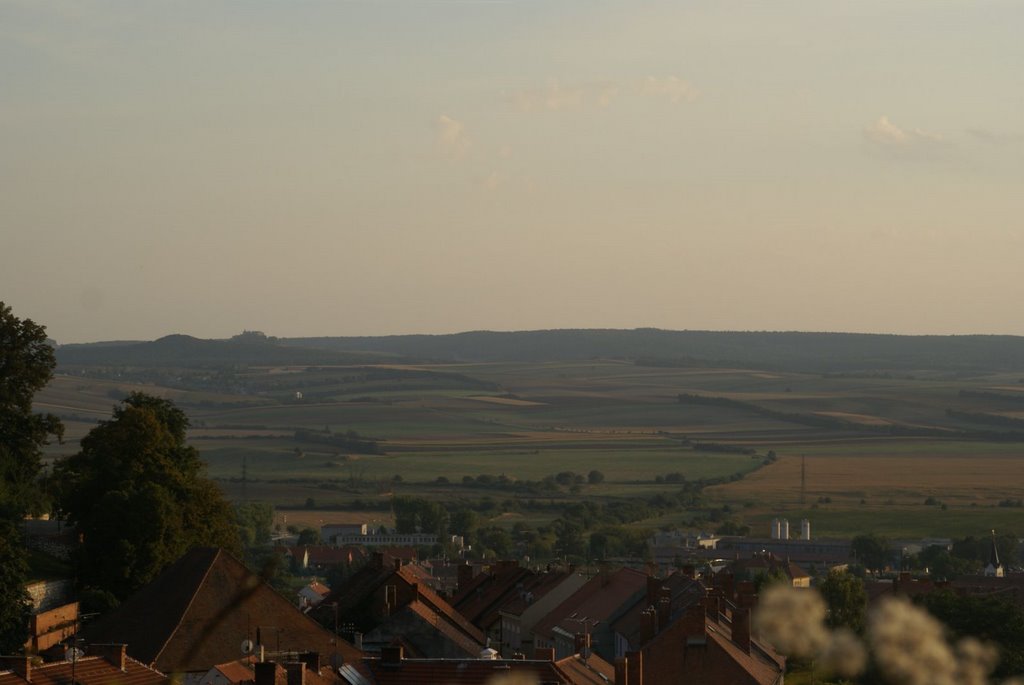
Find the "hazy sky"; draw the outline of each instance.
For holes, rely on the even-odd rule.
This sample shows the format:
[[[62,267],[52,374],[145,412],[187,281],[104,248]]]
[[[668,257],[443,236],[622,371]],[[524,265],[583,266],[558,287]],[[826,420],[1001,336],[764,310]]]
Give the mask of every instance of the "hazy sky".
[[[251,328],[282,336],[586,327],[1024,333],[1024,2],[959,0],[709,1],[446,0],[109,2],[0,0],[0,298],[62,342],[155,337],[177,332],[220,338]]]

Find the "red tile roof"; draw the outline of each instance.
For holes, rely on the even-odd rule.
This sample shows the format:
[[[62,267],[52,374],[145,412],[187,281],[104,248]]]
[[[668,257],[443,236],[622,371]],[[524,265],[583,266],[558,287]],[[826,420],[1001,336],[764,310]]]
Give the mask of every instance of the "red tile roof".
[[[496,565],[489,571],[476,576],[453,597],[451,604],[465,617],[476,626],[485,630],[500,618],[499,611],[502,605],[519,598],[521,593],[526,591],[526,585],[532,582],[538,575],[532,571],[513,564]]]
[[[74,681],[80,685],[167,685],[168,677],[162,673],[147,667],[135,660],[127,658],[124,672],[104,658],[87,656],[77,659],[74,664],[69,661],[58,662],[31,667],[30,679],[31,685],[69,685],[74,671]],[[0,685],[25,685],[29,682],[15,672],[0,670]]]
[[[371,675],[369,680],[376,685],[485,685],[494,678],[513,675],[524,676],[541,685],[573,685],[587,681],[573,681],[551,661],[513,660],[405,659],[396,664],[383,663],[375,658],[364,661]]]
[[[279,594],[228,553],[216,548],[196,548],[163,571],[156,579],[84,631],[84,637],[91,642],[125,642],[130,655],[165,672],[187,672],[202,671],[237,658],[243,640],[256,638],[259,631],[267,650],[314,651],[326,657],[336,653],[347,662],[361,659],[361,652],[323,628],[296,608],[290,600]]]
[[[597,655],[593,654],[585,660],[580,655],[576,654],[554,662],[556,667],[564,676],[567,680],[575,685],[607,685],[615,682],[615,670],[613,666]]]
[[[548,614],[534,629],[534,634],[551,639],[553,628],[560,627],[569,634],[575,634],[579,629],[579,624],[569,620],[572,615],[586,616],[594,621],[606,622],[632,597],[646,588],[648,574],[629,568],[622,568],[614,572],[595,576]]]

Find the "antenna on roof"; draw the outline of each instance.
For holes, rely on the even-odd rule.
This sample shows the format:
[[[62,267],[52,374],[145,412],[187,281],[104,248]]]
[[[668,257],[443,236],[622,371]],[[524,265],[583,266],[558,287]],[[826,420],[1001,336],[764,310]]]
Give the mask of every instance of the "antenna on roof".
[[[255,649],[255,644],[251,639],[246,639],[241,642],[241,653],[244,655],[248,655],[253,653]]]

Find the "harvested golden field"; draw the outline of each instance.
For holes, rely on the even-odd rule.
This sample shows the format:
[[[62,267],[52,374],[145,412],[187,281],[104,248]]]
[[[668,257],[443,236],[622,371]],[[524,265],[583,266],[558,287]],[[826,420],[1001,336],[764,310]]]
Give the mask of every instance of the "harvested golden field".
[[[518,399],[506,397],[492,396],[469,396],[466,399],[494,404],[510,406],[541,406],[546,403]]]
[[[820,412],[813,412],[817,415],[841,419],[847,421],[864,425],[871,425],[875,426],[888,425],[892,425],[893,422],[876,416],[848,412],[834,411],[818,411]]]
[[[858,504],[862,498],[874,503],[891,500],[898,504],[918,504],[929,496],[951,503],[986,505],[1005,499],[1024,498],[1024,455],[978,455],[875,454],[852,456],[808,456],[805,462],[806,484],[805,501],[809,505],[824,497],[831,498],[832,502]],[[745,479],[710,489],[715,496],[733,501],[751,500],[768,505],[798,506],[800,501],[802,459],[797,456],[788,456],[749,475]]]

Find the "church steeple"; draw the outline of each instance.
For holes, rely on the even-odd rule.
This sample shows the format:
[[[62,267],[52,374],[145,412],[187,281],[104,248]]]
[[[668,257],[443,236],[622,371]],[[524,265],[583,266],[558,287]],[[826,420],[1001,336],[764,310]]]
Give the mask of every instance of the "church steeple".
[[[984,575],[990,577],[1004,577],[1005,571],[1003,566],[1000,561],[996,542],[995,531],[992,529],[992,534],[989,561],[984,571]]]

